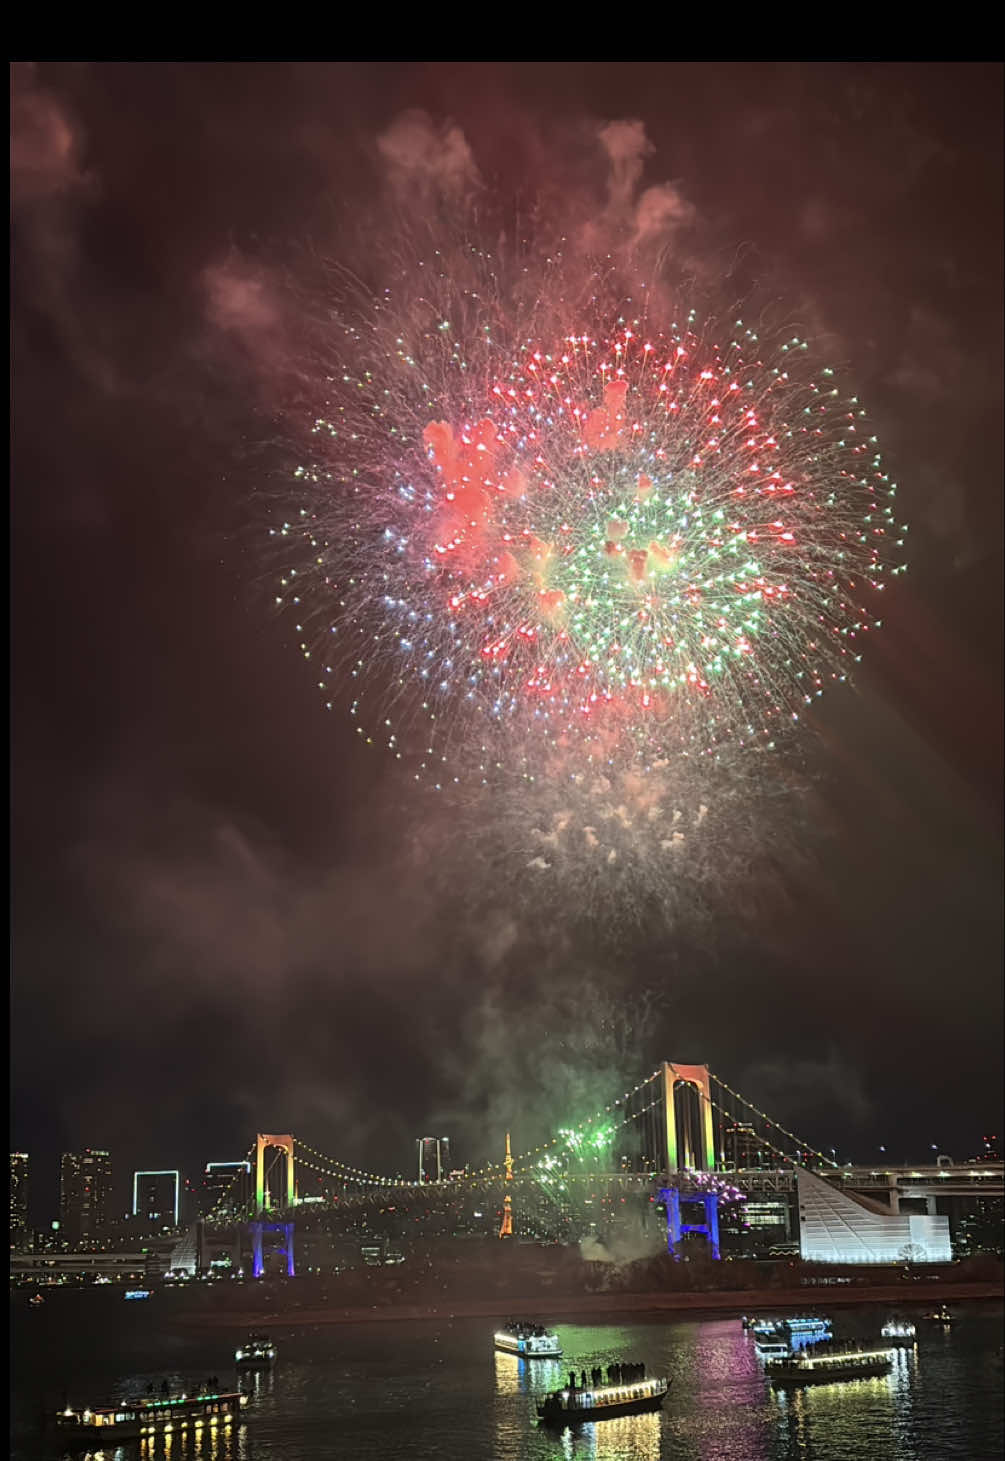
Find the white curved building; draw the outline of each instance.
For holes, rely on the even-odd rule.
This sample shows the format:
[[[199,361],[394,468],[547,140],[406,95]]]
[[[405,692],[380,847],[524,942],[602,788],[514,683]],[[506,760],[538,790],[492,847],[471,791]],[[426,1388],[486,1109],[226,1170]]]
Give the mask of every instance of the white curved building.
[[[940,1215],[893,1214],[872,1200],[838,1190],[822,1179],[805,1170],[799,1170],[797,1177],[799,1216],[800,1256],[805,1260],[828,1263],[858,1263],[949,1262],[952,1258],[948,1218]]]

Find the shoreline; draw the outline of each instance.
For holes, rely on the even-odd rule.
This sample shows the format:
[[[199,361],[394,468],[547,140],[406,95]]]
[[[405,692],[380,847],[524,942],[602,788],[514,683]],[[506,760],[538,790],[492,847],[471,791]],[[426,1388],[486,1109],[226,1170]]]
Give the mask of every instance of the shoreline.
[[[594,1316],[681,1314],[708,1312],[742,1313],[760,1310],[855,1307],[868,1304],[881,1304],[898,1308],[930,1307],[947,1301],[1004,1300],[1004,1288],[992,1283],[935,1284],[926,1294],[906,1294],[902,1285],[879,1286],[850,1293],[821,1288],[695,1293],[603,1294],[542,1298],[467,1300],[437,1306],[412,1304],[291,1311],[186,1313],[178,1316],[178,1322],[196,1327],[263,1328],[275,1329],[394,1322],[445,1322],[477,1318],[504,1318],[516,1313],[529,1318],[547,1317],[554,1323]]]

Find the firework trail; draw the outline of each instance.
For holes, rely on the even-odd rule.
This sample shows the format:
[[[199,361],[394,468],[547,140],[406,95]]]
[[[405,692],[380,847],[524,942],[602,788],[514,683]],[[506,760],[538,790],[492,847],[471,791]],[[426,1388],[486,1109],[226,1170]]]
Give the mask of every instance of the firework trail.
[[[338,703],[348,679],[361,731],[439,782],[517,774],[540,783],[558,774],[585,843],[605,841],[585,802],[599,796],[608,828],[630,814],[620,789],[604,802],[609,777],[672,775],[680,757],[716,759],[724,748],[766,747],[785,734],[829,681],[845,679],[875,618],[872,595],[899,565],[904,532],[865,412],[796,336],[698,323],[694,314],[660,323],[644,289],[633,303],[607,264],[582,279],[556,256],[506,265],[477,249],[461,247],[410,266],[380,296],[341,287],[318,347],[323,398],[312,404],[311,450],[296,471],[301,498],[277,532],[289,554],[278,601],[295,609],[302,651],[313,663],[326,704]],[[671,850],[686,833],[651,812],[674,799],[646,789],[643,821]],[[542,863],[568,829],[559,806],[540,832]]]

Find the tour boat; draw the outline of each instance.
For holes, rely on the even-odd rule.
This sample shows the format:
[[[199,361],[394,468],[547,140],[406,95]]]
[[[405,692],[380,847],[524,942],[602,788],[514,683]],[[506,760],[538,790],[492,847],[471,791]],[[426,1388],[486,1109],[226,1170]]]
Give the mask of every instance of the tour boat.
[[[126,1290],[123,1297],[127,1300],[145,1300],[151,1298],[151,1291],[143,1289]]]
[[[765,1361],[765,1369],[773,1385],[780,1386],[818,1384],[882,1375],[890,1372],[896,1353],[891,1349],[862,1350],[847,1349],[822,1353],[818,1351],[799,1351],[787,1357],[770,1358]]]
[[[277,1356],[276,1345],[264,1334],[251,1334],[246,1342],[235,1350],[235,1363],[238,1369],[267,1369],[273,1365]]]
[[[881,1337],[887,1341],[903,1343],[914,1343],[916,1336],[916,1328],[914,1324],[908,1321],[899,1319],[889,1319],[882,1328]]]
[[[227,1392],[140,1399],[109,1406],[74,1408],[68,1406],[54,1417],[54,1428],[62,1442],[101,1446],[103,1450],[119,1443],[191,1427],[196,1436],[219,1427],[241,1422],[240,1412],[249,1397],[237,1393]]]
[[[613,1417],[660,1409],[669,1387],[669,1378],[643,1378],[631,1383],[582,1388],[567,1387],[552,1393],[536,1408],[543,1424],[570,1424],[590,1422]]]
[[[496,1349],[525,1358],[542,1358],[553,1359],[561,1357],[562,1352],[558,1335],[531,1321],[511,1320],[494,1334],[494,1343]]]
[[[36,1307],[44,1305],[46,1299],[39,1293],[37,1293],[29,1299],[29,1304]]]
[[[783,1326],[790,1330],[794,1334],[813,1333],[831,1328],[832,1321],[828,1318],[817,1316],[797,1316],[782,1321]]]
[[[754,1343],[759,1357],[777,1356],[829,1341],[832,1337],[829,1320],[800,1319],[791,1321],[775,1321],[771,1326],[759,1325],[754,1331]]]
[[[764,1337],[757,1341],[756,1346],[758,1357],[763,1360],[771,1358],[784,1358],[789,1356],[794,1352],[793,1347],[787,1338],[779,1337],[770,1338]]]
[[[945,1325],[951,1325],[954,1321],[954,1317],[944,1304],[937,1310],[926,1314],[922,1316],[925,1320]]]
[[[752,1331],[755,1335],[773,1336],[785,1331],[795,1334],[804,1334],[821,1333],[831,1328],[832,1321],[828,1318],[802,1315],[789,1318],[743,1318],[742,1322],[744,1329]]]

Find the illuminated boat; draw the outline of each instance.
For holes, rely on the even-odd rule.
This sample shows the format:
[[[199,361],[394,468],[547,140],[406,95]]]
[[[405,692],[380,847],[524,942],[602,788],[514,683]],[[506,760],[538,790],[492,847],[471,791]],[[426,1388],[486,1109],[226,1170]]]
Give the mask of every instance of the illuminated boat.
[[[190,1431],[196,1436],[241,1423],[241,1410],[249,1397],[236,1393],[207,1393],[124,1402],[114,1406],[73,1408],[68,1406],[53,1418],[53,1429],[61,1444],[108,1447],[124,1442],[181,1430]]]
[[[915,1342],[916,1336],[916,1328],[914,1324],[906,1320],[890,1318],[884,1325],[881,1331],[881,1337],[888,1342],[903,1343],[911,1344]]]
[[[832,1322],[829,1318],[802,1315],[789,1318],[743,1318],[742,1322],[744,1329],[751,1331],[756,1335],[773,1336],[786,1332],[796,1335],[823,1333],[830,1330]]]
[[[771,1358],[787,1358],[794,1352],[792,1345],[786,1337],[766,1337],[759,1338],[756,1344],[758,1357],[763,1360]]]
[[[770,1356],[775,1357],[832,1340],[830,1320],[800,1319],[792,1321],[775,1321],[770,1327],[760,1326],[754,1330],[754,1344],[759,1357],[763,1359]]]
[[[954,1316],[948,1309],[944,1303],[939,1309],[926,1314],[922,1316],[924,1320],[948,1326],[954,1322]]]
[[[145,1300],[151,1298],[151,1291],[143,1289],[126,1290],[123,1297],[127,1300]]]
[[[530,1321],[510,1320],[494,1336],[495,1348],[522,1358],[542,1358],[553,1359],[561,1357],[562,1352],[558,1335]]]
[[[828,1318],[817,1316],[797,1316],[782,1321],[783,1326],[793,1334],[814,1333],[831,1329],[832,1321]]]
[[[896,1352],[892,1349],[860,1350],[856,1348],[822,1353],[818,1351],[800,1351],[785,1357],[765,1359],[765,1370],[774,1385],[780,1387],[830,1383],[887,1374],[892,1367]]]
[[[251,1334],[246,1342],[235,1350],[235,1364],[239,1370],[264,1369],[270,1368],[275,1362],[277,1355],[276,1345],[264,1334]]]
[[[595,1387],[567,1387],[549,1394],[537,1410],[542,1423],[566,1425],[591,1422],[636,1413],[658,1410],[662,1405],[669,1387],[669,1378],[641,1378],[631,1383],[603,1385]]]

